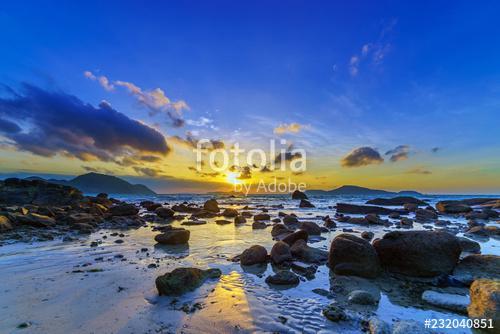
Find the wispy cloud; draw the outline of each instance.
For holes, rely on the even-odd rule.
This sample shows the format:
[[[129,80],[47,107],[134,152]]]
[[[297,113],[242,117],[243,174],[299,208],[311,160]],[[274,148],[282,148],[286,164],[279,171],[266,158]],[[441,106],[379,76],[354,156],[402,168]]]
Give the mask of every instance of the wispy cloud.
[[[426,169],[423,167],[416,167],[411,169],[406,172],[408,174],[413,174],[428,175],[433,173],[430,170]]]
[[[284,123],[282,124],[281,124],[275,128],[274,129],[274,133],[278,135],[282,135],[288,133],[297,133],[301,131],[305,126],[298,123],[292,123],[286,124],[288,123]]]
[[[395,162],[404,160],[408,159],[408,157],[410,153],[410,147],[407,145],[399,145],[393,149],[386,152],[385,155],[390,155],[390,160],[391,162]]]
[[[374,164],[381,164],[384,160],[376,149],[369,147],[361,147],[355,149],[345,156],[341,161],[341,167],[357,167],[369,165]]]
[[[161,88],[157,88],[150,90],[143,90],[142,88],[131,82],[117,80],[112,82],[105,76],[97,76],[89,71],[85,71],[84,76],[91,80],[96,81],[106,90],[111,91],[115,89],[115,87],[123,87],[142,105],[149,109],[151,116],[161,113],[166,114],[171,119],[173,127],[182,127],[185,123],[182,112],[184,110],[189,110],[190,108],[187,103],[183,100],[172,101],[169,97],[167,97]]]

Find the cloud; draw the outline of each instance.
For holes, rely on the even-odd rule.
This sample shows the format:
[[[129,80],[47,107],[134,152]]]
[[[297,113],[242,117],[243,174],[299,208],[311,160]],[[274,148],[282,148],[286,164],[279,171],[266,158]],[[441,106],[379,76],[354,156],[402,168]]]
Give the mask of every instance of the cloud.
[[[360,64],[359,56],[355,55],[353,55],[350,59],[349,67],[349,71],[351,75],[353,77],[357,75],[359,71],[359,62]]]
[[[297,133],[301,131],[304,127],[305,126],[297,123],[291,123],[289,124],[283,123],[274,129],[274,133],[278,135],[282,135],[288,133]]]
[[[417,167],[412,169],[411,169],[406,172],[408,174],[416,174],[427,175],[432,174],[432,172],[422,167]]]
[[[238,179],[249,179],[253,176],[252,175],[250,167],[246,166],[241,168],[240,169],[240,176],[239,174]]]
[[[431,149],[431,151],[432,153],[436,153],[442,149],[439,147],[435,147]]]
[[[135,155],[139,153],[166,155],[170,150],[164,137],[160,132],[136,120],[131,119],[106,104],[100,104],[97,108],[80,100],[75,96],[59,91],[48,91],[29,84],[24,84],[20,93],[10,90],[12,96],[0,98],[0,117],[22,120],[26,127],[20,131],[9,132],[6,136],[18,150],[30,152],[34,154],[49,157],[58,154],[69,157],[75,157],[83,161],[92,161],[97,160],[114,162],[118,156]]]
[[[209,127],[214,128],[213,124],[213,120],[206,117],[201,117],[197,120],[187,119],[186,122],[187,125],[199,127]]]
[[[186,147],[190,149],[197,148],[197,145],[200,139],[195,136],[192,131],[187,131],[185,137],[185,138],[176,135],[169,138],[169,140],[179,145]],[[208,142],[203,143],[202,148],[209,150],[209,151],[217,149],[221,149],[225,148],[225,144],[222,140],[216,139],[208,139],[207,138]]]
[[[279,153],[275,158],[275,163],[281,163],[282,161],[286,162],[289,161],[293,161],[293,160],[302,158],[302,153],[299,151],[295,151],[292,145],[290,145],[284,153],[284,154]]]
[[[408,159],[408,156],[410,152],[410,147],[407,145],[400,145],[395,148],[386,152],[385,155],[391,155],[390,160],[391,162],[395,162]]]
[[[341,167],[357,167],[364,166],[372,164],[379,164],[384,161],[378,151],[370,147],[361,147],[353,150],[341,160]]]
[[[21,129],[17,124],[5,119],[0,119],[0,133],[5,133],[9,134],[21,132]]]
[[[149,109],[151,116],[161,113],[165,114],[171,119],[173,127],[182,127],[185,123],[183,116],[182,111],[190,109],[187,103],[183,100],[173,101],[165,95],[164,91],[160,88],[156,88],[152,90],[144,90],[132,82],[117,80],[111,83],[106,76],[95,76],[91,71],[85,71],[84,76],[94,81],[98,81],[102,87],[109,91],[113,90],[117,87],[124,87],[130,94],[136,98],[139,103]]]
[[[153,177],[157,177],[161,175],[161,170],[153,168],[146,167],[134,166],[133,168],[136,172],[138,175],[142,176]]]

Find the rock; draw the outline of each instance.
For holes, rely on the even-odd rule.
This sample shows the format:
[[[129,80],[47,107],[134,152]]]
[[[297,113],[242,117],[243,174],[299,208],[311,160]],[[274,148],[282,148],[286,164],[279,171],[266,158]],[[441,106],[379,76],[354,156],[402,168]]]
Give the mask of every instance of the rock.
[[[414,204],[418,206],[422,206],[427,205],[427,203],[423,201],[413,197],[405,196],[397,196],[399,197],[389,198],[378,198],[371,200],[367,201],[366,204],[376,205],[389,206],[402,206],[406,204]]]
[[[304,262],[295,261],[291,263],[291,268],[293,272],[297,273],[297,274],[305,277],[310,280],[314,278],[318,267],[317,265],[311,265]]]
[[[475,254],[467,256],[460,261],[453,272],[453,278],[469,286],[474,280],[483,279],[500,280],[500,256],[494,255],[484,255]]]
[[[293,256],[302,261],[308,263],[314,263],[321,264],[325,263],[328,259],[328,252],[315,248],[308,246],[305,240],[299,239],[292,245],[290,249]]]
[[[308,199],[307,195],[305,193],[298,190],[295,190],[292,194],[292,199],[297,200]]]
[[[349,294],[348,299],[349,303],[353,304],[366,305],[377,305],[379,300],[375,299],[373,295],[370,292],[362,290],[354,290]]]
[[[466,219],[471,220],[488,220],[489,218],[489,214],[486,212],[473,211],[468,213],[465,216]]]
[[[219,210],[218,202],[214,199],[210,199],[205,202],[203,208],[205,210],[214,213],[219,213],[220,209]]]
[[[467,314],[467,307],[469,304],[469,298],[466,296],[455,294],[445,293],[429,290],[423,292],[422,296],[422,300],[432,305],[458,313]]]
[[[238,215],[238,211],[235,209],[231,208],[227,208],[223,211],[222,216],[231,218],[233,217],[237,217]]]
[[[263,221],[254,221],[252,224],[252,229],[265,229],[267,226],[267,224]]]
[[[470,319],[492,319],[492,328],[486,328],[484,332],[494,333],[498,333],[498,328],[500,328],[500,280],[494,280],[480,279],[473,282],[470,288],[470,296],[471,302],[468,308],[468,314]]]
[[[81,201],[83,198],[82,192],[75,188],[47,182],[43,180],[30,180],[14,178],[8,178],[0,182],[0,203],[7,205],[24,205],[28,204],[57,206],[70,205]]]
[[[368,330],[370,334],[389,334],[391,333],[391,329],[389,324],[388,324],[382,320],[376,317],[371,317],[368,321]]]
[[[379,260],[374,248],[370,243],[363,239],[353,235],[343,233],[334,238],[331,244],[328,260],[329,267],[338,275],[359,276],[371,278],[376,277],[380,272],[380,265]]]
[[[332,229],[337,227],[337,226],[336,222],[332,219],[328,217],[328,218],[324,220],[324,226],[329,229]]]
[[[282,241],[277,241],[273,246],[271,250],[270,255],[272,261],[277,264],[280,264],[287,261],[291,261],[292,259],[292,255],[290,250],[290,246],[286,243]]]
[[[226,220],[216,220],[216,224],[219,225],[225,225],[230,224],[233,222]]]
[[[417,209],[415,213],[415,217],[417,221],[428,221],[437,219],[438,217],[437,213],[435,211],[426,209]]]
[[[436,208],[439,212],[449,214],[457,214],[466,213],[472,211],[472,210],[469,205],[468,205],[461,201],[449,200],[451,201],[441,201],[436,204]]]
[[[286,243],[290,246],[292,246],[295,242],[299,240],[304,240],[306,243],[308,239],[308,234],[307,232],[302,230],[298,230],[298,231],[292,233],[283,238],[282,241]]]
[[[367,219],[363,217],[349,217],[349,218],[347,222],[351,224],[360,225],[368,225],[369,223]]]
[[[477,238],[483,238],[496,237],[500,236],[500,229],[496,226],[487,226],[477,225],[479,226],[474,226],[468,230],[467,231],[467,232],[463,234],[468,237]]]
[[[161,244],[173,245],[184,244],[188,243],[190,235],[190,231],[182,228],[173,228],[169,230],[168,230],[161,234],[156,235],[155,237],[155,241]]]
[[[456,237],[444,231],[394,231],[384,235],[382,239],[375,240],[373,244],[381,262],[382,266],[392,272],[410,276],[423,277],[431,277],[450,273],[457,263],[461,252],[460,243]]]
[[[9,219],[5,216],[0,216],[0,233],[12,230],[12,225]]]
[[[400,225],[404,227],[412,227],[413,225],[413,220],[409,218],[405,217],[402,217],[400,221]]]
[[[463,237],[457,237],[459,241],[462,252],[475,253],[480,253],[481,247],[479,243],[471,240],[467,238]]]
[[[416,321],[412,320],[399,320],[401,321],[396,321],[393,325],[393,327],[392,334],[428,334],[432,333],[432,332],[424,327],[421,322]]]
[[[300,223],[300,229],[305,231],[309,234],[307,235],[319,235],[321,234],[321,230],[320,226],[313,222],[306,222],[308,221]]]
[[[296,216],[292,215],[287,215],[283,217],[283,223],[287,226],[291,226],[298,225],[299,222]]]
[[[161,218],[166,219],[171,218],[173,217],[175,213],[173,209],[162,207],[158,207],[153,211]]]
[[[270,215],[265,213],[259,213],[261,214],[257,214],[253,216],[253,220],[256,221],[263,221],[270,220]]]
[[[285,225],[281,224],[277,224],[273,226],[271,232],[272,237],[278,237],[278,236],[292,233],[294,231],[289,230]]]
[[[374,238],[374,233],[369,231],[365,231],[361,233],[361,237],[364,239],[368,240],[369,241]]]
[[[398,219],[402,216],[397,212],[393,212],[387,216],[390,218],[393,219]]]
[[[268,262],[267,261],[268,258],[267,251],[263,246],[258,245],[254,245],[249,248],[245,250],[244,251],[240,256],[240,263],[243,265],[251,265],[256,264]]]
[[[116,205],[112,207],[108,210],[109,215],[112,216],[130,216],[137,215],[139,211],[139,210],[135,205],[131,204],[119,204],[121,205]]]
[[[246,218],[242,216],[236,216],[234,220],[234,224],[238,225],[245,224],[246,222]]]
[[[347,319],[347,317],[344,311],[338,306],[334,304],[330,304],[330,305],[323,309],[323,315],[328,319],[331,321],[336,322]]]
[[[156,278],[156,286],[160,296],[176,296],[181,295],[189,291],[192,291],[199,287],[208,279],[213,279],[218,278],[222,275],[220,269],[211,269],[203,270],[196,268],[178,268],[170,272]]]
[[[343,203],[337,203],[336,207],[338,213],[359,214],[371,214],[388,215],[394,212],[394,210],[376,206],[360,205],[351,204]]]
[[[181,223],[181,225],[188,226],[194,226],[203,225],[207,224],[207,222],[202,220],[189,220]]]
[[[290,271],[280,271],[276,273],[276,274],[268,276],[265,281],[267,284],[280,285],[298,285],[300,281],[299,277],[297,275]]]
[[[305,199],[301,199],[299,206],[301,208],[314,208],[315,206],[307,200]]]
[[[403,206],[404,209],[410,212],[414,212],[418,209],[418,205],[413,203],[405,203]]]
[[[388,222],[386,220],[382,220],[378,215],[374,214],[369,214],[365,216],[365,220],[369,223],[368,224],[380,225],[384,225]]]
[[[12,215],[15,219],[14,219],[16,224],[22,225],[26,225],[35,227],[39,227],[43,228],[48,227],[55,225],[55,221],[53,218],[46,216],[34,213],[29,213],[25,215],[16,214]]]

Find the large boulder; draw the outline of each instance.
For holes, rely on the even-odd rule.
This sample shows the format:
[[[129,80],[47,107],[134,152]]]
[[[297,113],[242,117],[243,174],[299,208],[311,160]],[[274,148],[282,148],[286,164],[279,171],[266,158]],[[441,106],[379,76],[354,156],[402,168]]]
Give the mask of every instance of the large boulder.
[[[252,265],[267,262],[268,258],[267,251],[263,246],[258,245],[254,245],[249,248],[243,251],[243,252],[240,256],[240,263],[243,265]]]
[[[204,204],[204,210],[214,213],[218,213],[220,210],[218,204],[218,202],[214,199],[209,199],[211,200],[207,200]]]
[[[453,278],[465,284],[470,285],[474,280],[481,279],[485,279],[500,280],[500,256],[494,255],[485,255],[473,254],[465,257],[459,262],[453,272]]]
[[[283,238],[282,241],[286,243],[290,246],[292,246],[295,242],[299,240],[304,240],[306,243],[308,239],[308,234],[306,231],[302,230],[298,230],[298,231],[292,233]]]
[[[444,231],[394,231],[384,235],[382,239],[375,240],[373,244],[383,267],[390,271],[408,276],[423,277],[432,277],[443,274],[449,274],[454,268],[458,262],[461,251],[460,243],[456,237]]]
[[[448,201],[441,201],[436,204],[436,208],[439,212],[449,214],[458,214],[467,213],[471,211],[472,211],[471,207],[467,204],[461,201],[450,200]]]
[[[494,333],[498,333],[498,329],[500,328],[500,280],[492,280],[481,279],[474,281],[470,288],[470,296],[471,302],[468,308],[468,312],[469,318],[476,319],[491,319],[492,323],[492,328],[484,328],[484,332]]]
[[[223,211],[222,216],[231,218],[239,216],[238,215],[238,211],[235,209],[231,208],[227,208]]]
[[[130,216],[137,215],[139,211],[139,210],[135,205],[131,204],[120,204],[112,207],[108,210],[108,214],[111,216]]]
[[[13,214],[12,217],[15,217],[14,218],[16,225],[25,225],[35,227],[40,227],[42,228],[54,226],[56,222],[53,218],[35,213],[29,213],[25,215],[19,214]]]
[[[276,237],[280,236],[287,235],[293,232],[294,231],[290,230],[284,225],[280,223],[278,223],[272,227],[271,233],[272,237]]]
[[[381,268],[377,254],[373,246],[368,241],[353,235],[344,233],[339,235],[332,241],[329,254],[328,263],[329,267],[333,270],[335,274],[359,276],[371,278],[376,277],[380,272]]]
[[[320,235],[321,233],[321,227],[315,223],[313,222],[306,221],[300,223],[300,229],[305,231],[309,234],[307,235]]]
[[[272,261],[277,264],[280,264],[284,262],[292,260],[292,255],[290,250],[290,246],[286,243],[282,241],[277,241],[273,246],[271,250],[270,255]]]
[[[259,213],[261,214],[257,214],[253,216],[253,220],[256,221],[263,221],[270,220],[270,218],[271,218],[269,214],[265,213]]]
[[[312,203],[305,199],[301,199],[299,206],[301,208],[313,208],[315,207]]]
[[[377,198],[367,201],[366,204],[376,205],[389,206],[402,206],[406,204],[414,204],[418,206],[423,206],[427,205],[427,203],[423,201],[413,197],[407,196],[397,196],[399,197],[389,198]]]
[[[0,233],[3,232],[7,231],[12,230],[12,226],[10,220],[5,216],[0,216]]]
[[[244,216],[240,215],[236,216],[234,220],[234,224],[237,225],[245,224],[246,222],[246,218]]]
[[[55,206],[64,205],[70,205],[80,201],[84,198],[82,194],[77,188],[47,182],[43,180],[30,180],[14,178],[10,178],[0,182],[0,203],[7,205],[24,205],[28,204],[41,205],[51,205]]]
[[[220,269],[211,269],[203,270],[196,268],[178,268],[170,272],[156,278],[155,283],[160,296],[164,295],[167,296],[176,296],[181,295],[189,291],[193,291],[204,283],[208,279],[213,279],[218,278],[222,275]]]
[[[287,226],[293,226],[291,227],[297,226],[299,222],[297,217],[294,215],[285,215],[283,218],[283,223]]]
[[[295,190],[292,194],[292,199],[297,200],[308,199],[307,195],[299,190]]]
[[[169,230],[167,230],[161,234],[156,235],[155,237],[155,241],[161,244],[174,245],[184,244],[188,243],[190,235],[190,231],[183,228],[173,228]]]
[[[395,211],[395,210],[390,209],[382,207],[365,205],[359,205],[344,203],[337,203],[336,207],[338,213],[359,214],[371,214],[388,215]]]
[[[436,220],[438,217],[438,215],[435,211],[426,209],[417,209],[415,212],[415,217],[417,221],[425,222],[426,221]]]
[[[161,207],[157,207],[154,211],[160,218],[167,219],[171,218],[175,215],[175,211],[169,208]]]
[[[308,263],[325,264],[328,258],[328,252],[323,250],[308,246],[305,240],[299,239],[291,246],[290,250],[293,256],[302,261]]]

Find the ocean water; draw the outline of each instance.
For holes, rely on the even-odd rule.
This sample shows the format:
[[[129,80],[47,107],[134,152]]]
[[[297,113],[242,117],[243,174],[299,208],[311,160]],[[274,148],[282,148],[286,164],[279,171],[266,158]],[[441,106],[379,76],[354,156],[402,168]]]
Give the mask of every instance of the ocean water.
[[[207,225],[183,226],[191,231],[189,246],[168,246],[156,245],[151,222],[147,227],[124,231],[102,230],[72,242],[57,240],[47,242],[19,243],[0,247],[0,310],[0,333],[256,333],[260,332],[297,333],[361,333],[361,325],[358,320],[334,323],[322,316],[322,309],[335,300],[312,293],[313,289],[330,289],[330,272],[327,266],[319,266],[314,279],[301,281],[298,286],[287,289],[271,287],[265,283],[265,278],[276,270],[272,265],[245,268],[229,260],[254,244],[263,245],[269,252],[274,242],[270,233],[271,227],[253,231],[250,218],[245,225],[216,225],[215,219],[206,219]],[[316,208],[298,208],[298,201],[291,200],[288,195],[239,197],[217,196],[219,206],[240,209],[248,205],[255,214],[265,207],[272,218],[278,217],[278,212],[294,213],[303,221],[313,221],[322,226],[321,216],[334,216],[336,203],[345,202],[362,204],[373,197],[321,196],[309,198]],[[182,266],[221,269],[223,275],[220,280],[208,281],[199,289],[176,298],[158,296],[154,283],[155,277]],[[421,304],[409,305],[383,291],[380,304],[369,312],[390,323],[397,319],[412,320],[422,323],[427,318],[463,319],[461,315]],[[327,250],[332,239],[346,229],[352,229],[354,235],[366,230],[374,232],[376,238],[393,229],[382,226],[367,227],[337,222],[337,229],[312,239],[310,246]],[[214,196],[196,195],[161,195],[152,197],[120,197],[128,202],[139,202],[147,199],[170,204],[186,202],[202,204]],[[481,240],[482,253],[500,255],[500,240]],[[465,198],[465,196],[424,196],[432,206],[439,200]],[[458,227],[467,224],[463,218],[442,217]],[[442,332],[465,333],[469,330],[442,330]],[[29,322],[28,328],[17,329],[18,324]],[[92,240],[101,242],[98,247],[89,247]],[[413,229],[424,229],[423,224],[415,223]],[[124,233],[123,237],[111,235],[115,232]],[[181,222],[177,220],[172,226],[179,226]],[[350,315],[357,320],[356,311]],[[156,269],[147,267],[156,263]],[[123,244],[114,243],[122,238]],[[272,208],[282,204],[284,208]]]

